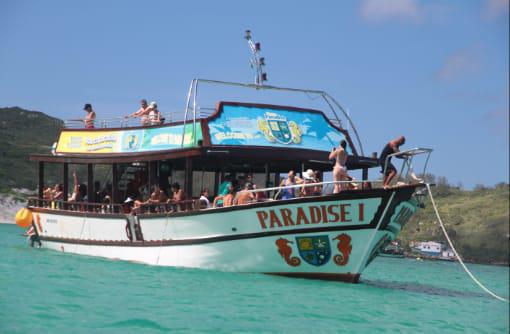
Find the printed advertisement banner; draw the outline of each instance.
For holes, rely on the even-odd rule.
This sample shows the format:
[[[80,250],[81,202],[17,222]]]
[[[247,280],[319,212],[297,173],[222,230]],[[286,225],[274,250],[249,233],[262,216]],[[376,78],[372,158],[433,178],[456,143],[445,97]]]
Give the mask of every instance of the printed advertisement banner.
[[[323,151],[330,151],[334,147],[338,147],[341,140],[346,139],[344,134],[332,126],[321,113],[270,108],[232,105],[223,105],[223,110],[218,117],[208,123],[212,145],[231,145],[264,146],[309,149]],[[347,152],[352,155],[351,149],[348,145]]]
[[[126,130],[100,131],[82,131],[64,130],[60,135],[56,150],[57,153],[83,153],[87,154],[102,153],[126,153],[154,151],[178,149],[184,147],[186,148],[194,146],[193,135],[193,124],[187,124],[186,127],[183,146],[181,146],[183,131],[183,125],[178,125],[163,127]],[[202,133],[200,123],[196,123],[196,132],[197,142],[202,139]]]

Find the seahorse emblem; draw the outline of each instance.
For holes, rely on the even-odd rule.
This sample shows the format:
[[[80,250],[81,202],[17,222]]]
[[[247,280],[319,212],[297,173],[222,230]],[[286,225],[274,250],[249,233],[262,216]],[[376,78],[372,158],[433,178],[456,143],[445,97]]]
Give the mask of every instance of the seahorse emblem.
[[[292,244],[293,242],[283,238],[279,238],[275,243],[278,248],[279,253],[290,266],[299,266],[301,262],[301,260],[297,257],[292,257],[292,247],[288,245],[290,244],[288,243]]]
[[[341,253],[334,256],[333,259],[336,264],[340,266],[346,265],[348,263],[350,254],[352,250],[351,239],[350,235],[345,234],[341,234],[336,237],[332,239],[334,240],[338,240],[337,250]]]

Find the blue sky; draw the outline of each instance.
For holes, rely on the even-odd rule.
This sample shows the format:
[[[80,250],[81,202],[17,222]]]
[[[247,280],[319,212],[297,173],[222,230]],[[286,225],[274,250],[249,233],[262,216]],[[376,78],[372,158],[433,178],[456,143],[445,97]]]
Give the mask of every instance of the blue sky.
[[[509,23],[508,0],[451,1],[385,0],[303,2],[291,1],[180,1],[19,1],[3,0],[0,5],[0,106],[18,106],[65,119],[82,117],[85,101],[93,104],[99,117],[112,117],[136,111],[140,97],[158,101],[161,112],[183,110],[190,80],[195,77],[244,82],[253,82],[253,75],[248,65],[249,53],[244,37],[244,29],[251,29],[255,39],[262,41],[262,54],[266,57],[269,85],[326,90],[348,109],[360,133],[366,153],[379,152],[387,141],[401,134],[408,138],[405,147],[425,146],[435,148],[430,165],[430,172],[444,176],[453,184],[462,183],[467,189],[479,184],[491,185],[509,180],[509,79]],[[212,101],[232,99],[233,92],[203,91],[203,98]],[[280,99],[298,107],[298,102],[285,96]]]

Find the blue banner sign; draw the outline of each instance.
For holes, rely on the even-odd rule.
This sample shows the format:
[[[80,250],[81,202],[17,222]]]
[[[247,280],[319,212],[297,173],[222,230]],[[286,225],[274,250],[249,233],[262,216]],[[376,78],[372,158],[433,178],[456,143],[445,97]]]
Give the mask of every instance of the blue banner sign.
[[[212,145],[263,146],[308,149],[322,151],[330,151],[334,147],[338,147],[341,140],[347,138],[344,134],[329,123],[322,113],[312,111],[285,109],[285,107],[269,107],[234,105],[223,104],[218,116],[212,120],[208,122]],[[347,153],[352,154],[351,148],[347,146]]]

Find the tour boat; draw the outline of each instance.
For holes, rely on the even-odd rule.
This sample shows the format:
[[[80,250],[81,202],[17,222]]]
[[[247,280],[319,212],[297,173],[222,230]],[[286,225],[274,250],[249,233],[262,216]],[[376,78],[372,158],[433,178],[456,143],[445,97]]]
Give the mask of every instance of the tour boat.
[[[294,277],[358,282],[362,272],[377,255],[384,244],[395,239],[401,229],[421,205],[425,184],[414,178],[411,161],[420,153],[426,159],[423,169],[424,174],[431,149],[416,148],[397,153],[403,164],[397,184],[387,189],[381,187],[380,172],[381,164],[377,157],[364,155],[360,139],[349,115],[329,94],[323,91],[194,79],[190,86],[183,121],[150,126],[111,126],[111,122],[96,120],[96,128],[89,129],[67,126],[62,128],[52,151],[47,154],[31,154],[30,159],[39,163],[39,197],[29,199],[28,206],[34,232],[32,244],[57,251],[165,266],[196,268],[248,273],[261,273]],[[197,106],[198,84],[251,89],[256,93],[269,90],[290,93],[303,93],[320,97],[329,110],[320,110],[273,104],[219,101],[212,110]],[[333,165],[327,155],[342,140],[347,140],[348,170],[362,172],[362,180],[354,180],[340,192],[333,194],[332,181],[281,186],[281,177],[291,169],[299,173],[309,169],[325,173],[331,171]],[[205,209],[198,199],[201,189],[207,187],[216,195],[227,173],[235,179],[248,173],[252,174],[257,189],[247,191],[258,193],[257,200],[245,204]],[[127,184],[136,177],[142,177],[146,189],[158,183],[164,188],[177,181],[183,186],[186,201],[143,205],[136,211],[126,210]],[[56,167],[62,171],[63,199],[58,201],[44,200],[45,170]],[[70,167],[79,164],[84,174],[79,176],[88,183],[87,202],[70,202]],[[111,201],[107,203],[94,203],[95,190],[92,185],[98,180],[99,171],[105,171],[100,182],[108,185]],[[297,195],[303,186],[314,187],[315,192],[309,196],[284,199],[277,195],[284,189],[294,189]],[[367,177],[370,168],[376,168],[374,181]]]

